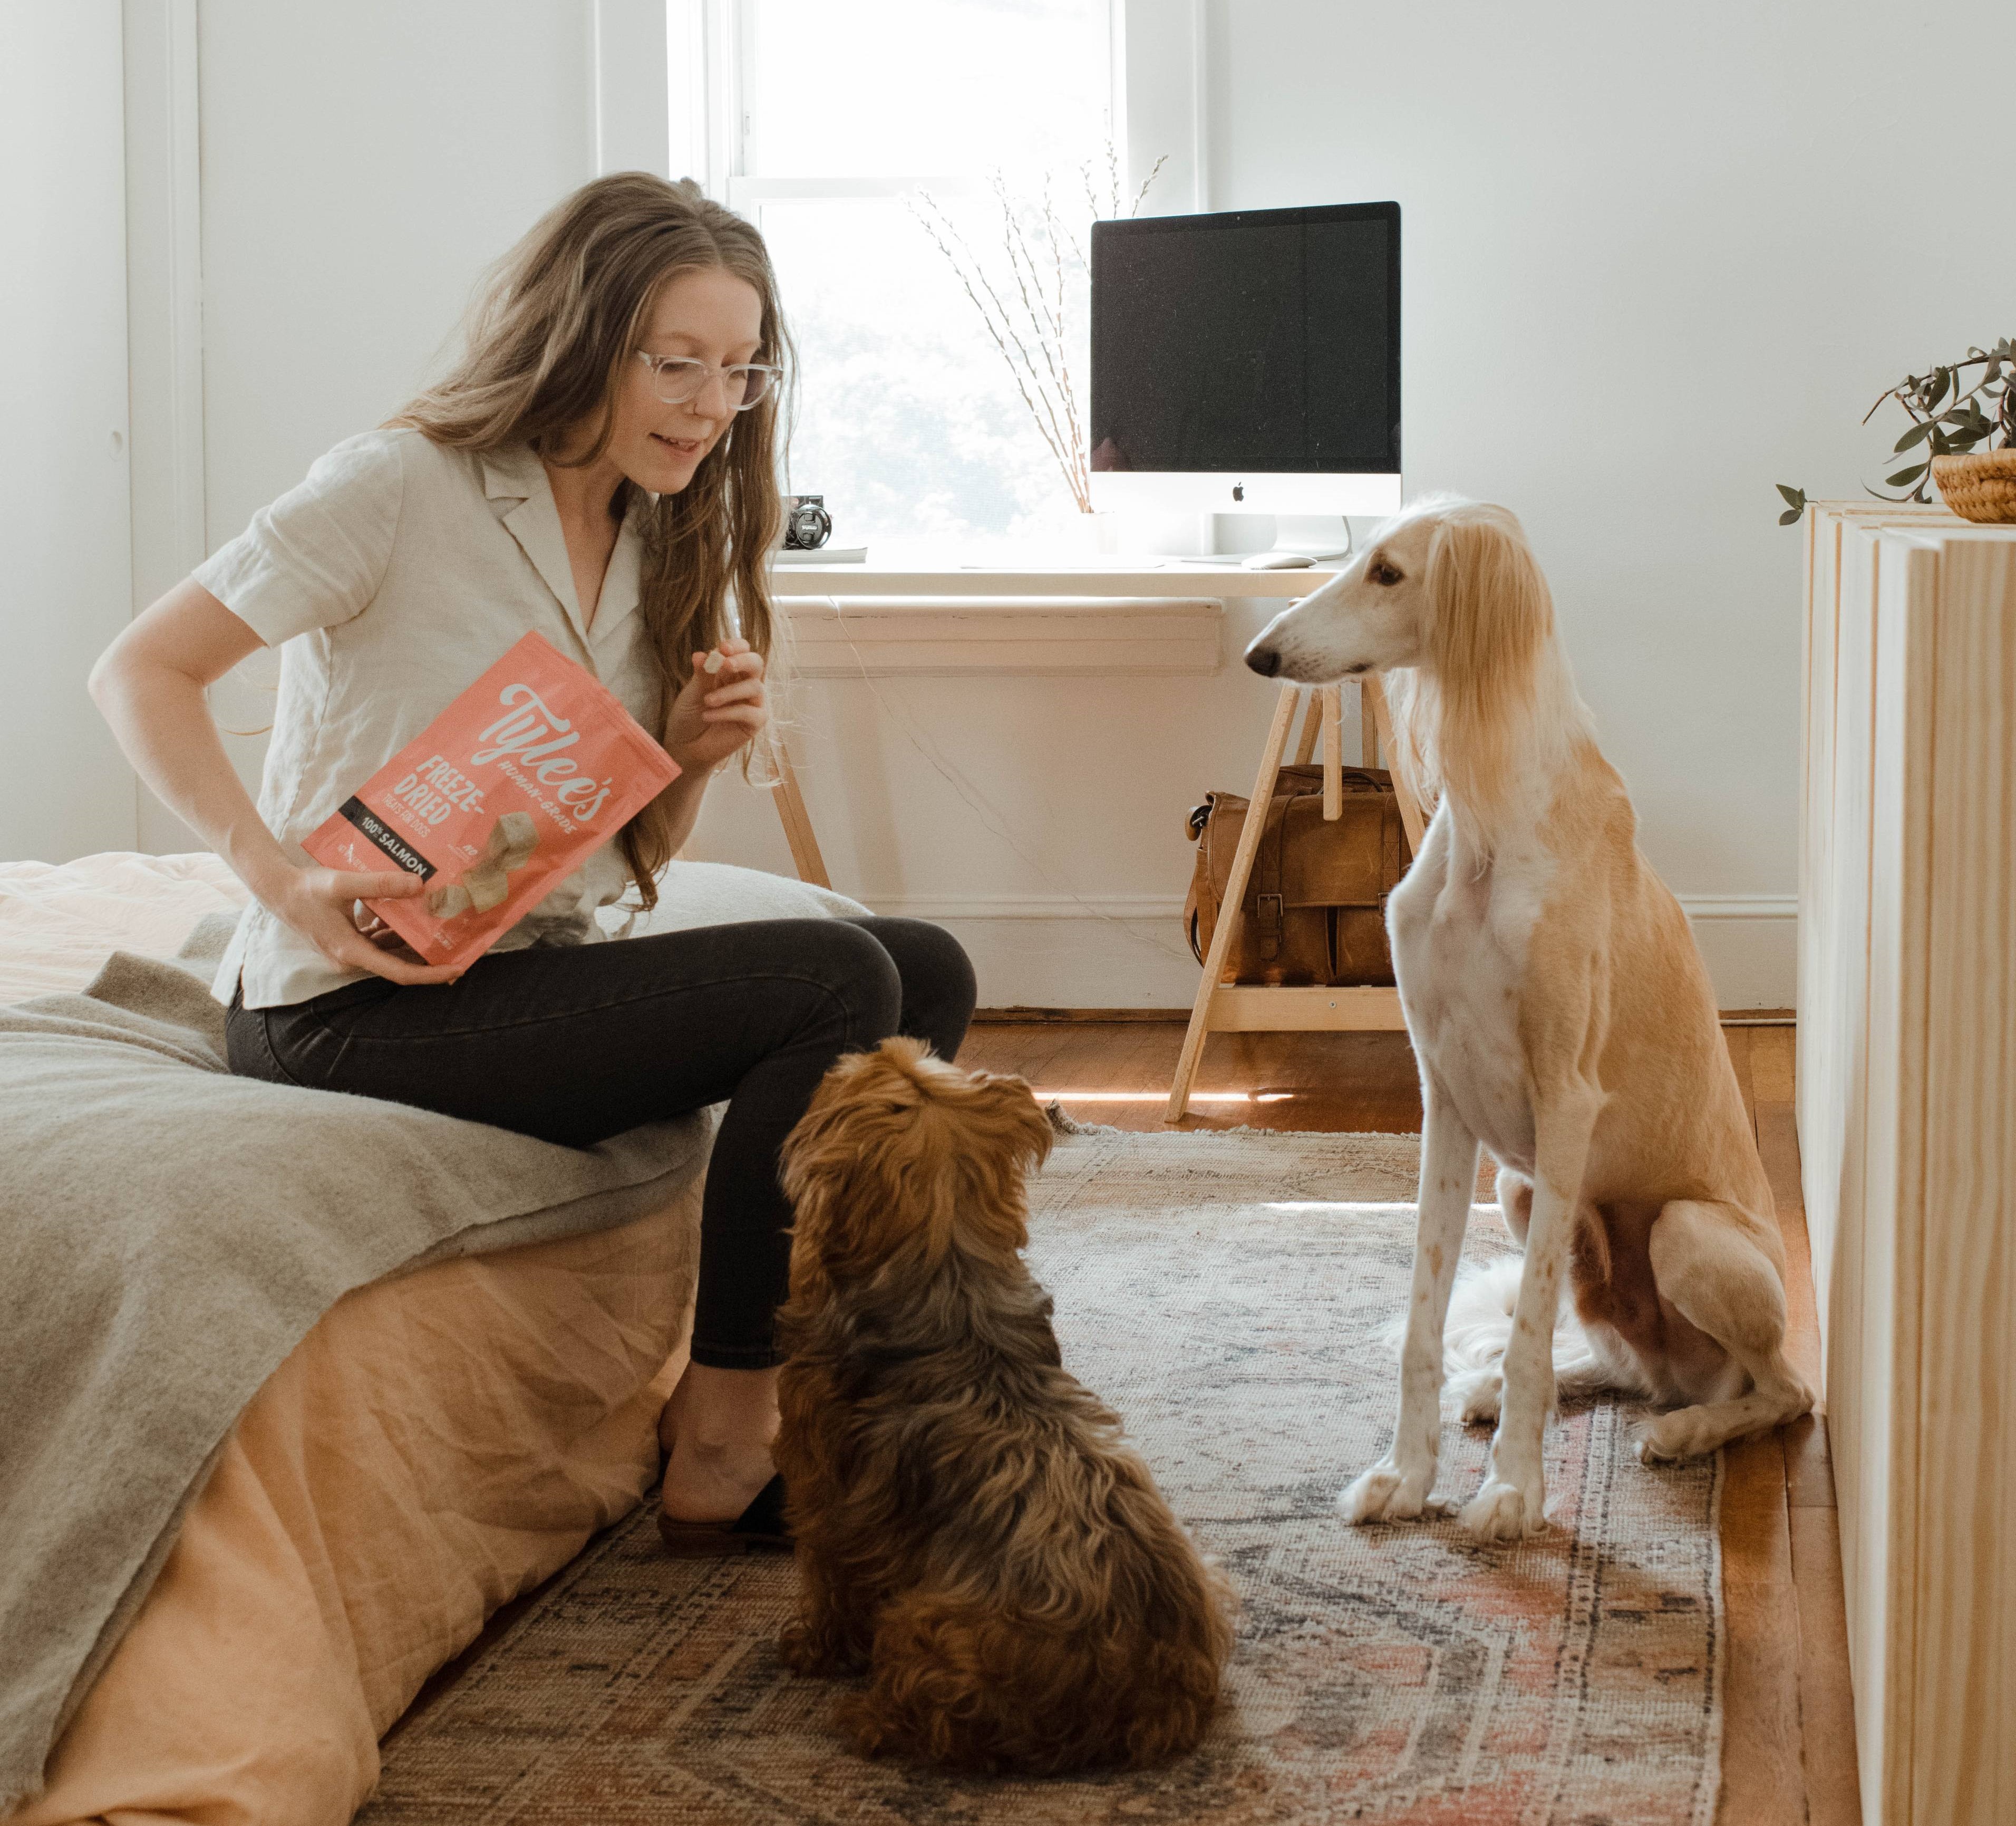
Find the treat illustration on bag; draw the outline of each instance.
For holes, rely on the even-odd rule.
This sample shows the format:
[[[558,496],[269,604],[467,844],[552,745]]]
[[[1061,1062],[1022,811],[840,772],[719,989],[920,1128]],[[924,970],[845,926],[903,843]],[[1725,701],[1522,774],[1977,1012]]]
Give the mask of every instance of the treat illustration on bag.
[[[459,883],[433,890],[426,898],[428,909],[443,921],[454,920],[470,911],[488,912],[504,903],[509,891],[506,876],[529,862],[538,843],[538,831],[530,813],[506,812],[498,819],[479,862],[466,873]]]
[[[471,963],[677,776],[679,767],[601,682],[536,634],[527,634],[303,842],[310,856],[335,869],[380,871],[389,860],[431,884],[427,895],[367,903],[429,963]]]

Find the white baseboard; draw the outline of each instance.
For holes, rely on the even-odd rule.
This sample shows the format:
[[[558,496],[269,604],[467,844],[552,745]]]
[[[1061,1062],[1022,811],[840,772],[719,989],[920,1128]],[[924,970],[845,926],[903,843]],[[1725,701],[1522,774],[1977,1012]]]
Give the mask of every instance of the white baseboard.
[[[1796,895],[1747,894],[1713,895],[1681,894],[1676,897],[1691,921],[1697,924],[1707,920],[1796,920],[1798,905]]]
[[[983,1007],[1189,1007],[1197,991],[1197,967],[1182,938],[1182,899],[1165,895],[992,895],[861,896],[879,913],[931,920],[955,932],[974,960]],[[1791,1007],[1794,999],[1796,961],[1796,898],[1791,895],[1681,895],[1723,1009]]]
[[[1688,917],[1722,1009],[1790,1008],[1796,1003],[1798,903],[1795,895],[1678,895]]]

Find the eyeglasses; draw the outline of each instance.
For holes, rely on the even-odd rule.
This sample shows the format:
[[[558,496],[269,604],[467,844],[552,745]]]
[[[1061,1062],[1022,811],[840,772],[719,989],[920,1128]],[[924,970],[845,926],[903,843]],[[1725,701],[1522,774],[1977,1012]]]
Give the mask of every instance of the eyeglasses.
[[[651,369],[655,396],[664,404],[686,404],[697,398],[711,376],[720,378],[725,403],[732,411],[746,411],[759,404],[781,376],[782,369],[759,364],[738,364],[718,368],[696,358],[661,356],[639,349],[635,357]]]

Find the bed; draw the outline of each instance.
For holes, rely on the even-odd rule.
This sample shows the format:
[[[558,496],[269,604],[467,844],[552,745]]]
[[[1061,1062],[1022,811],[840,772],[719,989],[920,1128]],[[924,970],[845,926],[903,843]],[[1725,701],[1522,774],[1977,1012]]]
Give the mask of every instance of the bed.
[[[697,1247],[697,1183],[667,1207],[610,1230],[427,1266],[347,1293],[326,1313],[239,1414],[145,1598],[55,1745],[42,1791],[5,1824],[285,1822],[294,1826],[347,1821],[375,1785],[378,1741],[434,1670],[469,1643],[496,1607],[549,1576],[646,1495],[659,1471],[656,1419],[681,1368]],[[109,854],[63,866],[0,863],[0,1004],[81,986],[115,949],[166,957],[204,915],[236,907],[243,891],[215,857]],[[750,872],[675,863],[687,877],[652,929],[718,920],[857,910],[841,896]]]

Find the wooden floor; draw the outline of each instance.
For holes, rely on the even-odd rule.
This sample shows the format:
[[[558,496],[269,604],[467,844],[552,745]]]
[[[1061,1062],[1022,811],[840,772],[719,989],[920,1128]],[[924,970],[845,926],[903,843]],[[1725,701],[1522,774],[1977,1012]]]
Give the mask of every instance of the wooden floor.
[[[1729,1448],[1723,1515],[1725,1587],[1731,1641],[1719,1826],[1856,1826],[1859,1814],[1838,1532],[1823,1421],[1813,1417],[1780,1433]],[[1399,1133],[1419,1131],[1421,1115],[1413,1061],[1404,1034],[1301,1034],[1215,1035],[1207,1046],[1194,1115],[1182,1126]],[[1157,1130],[1183,1032],[1180,1021],[993,1020],[983,1017],[972,1029],[959,1061],[970,1068],[1019,1074],[1078,1118],[1133,1129]],[[1792,1356],[1810,1382],[1819,1385],[1819,1350],[1792,1108],[1794,1034],[1790,1025],[1728,1026],[1723,1030],[1773,1188],[1787,1248]]]

